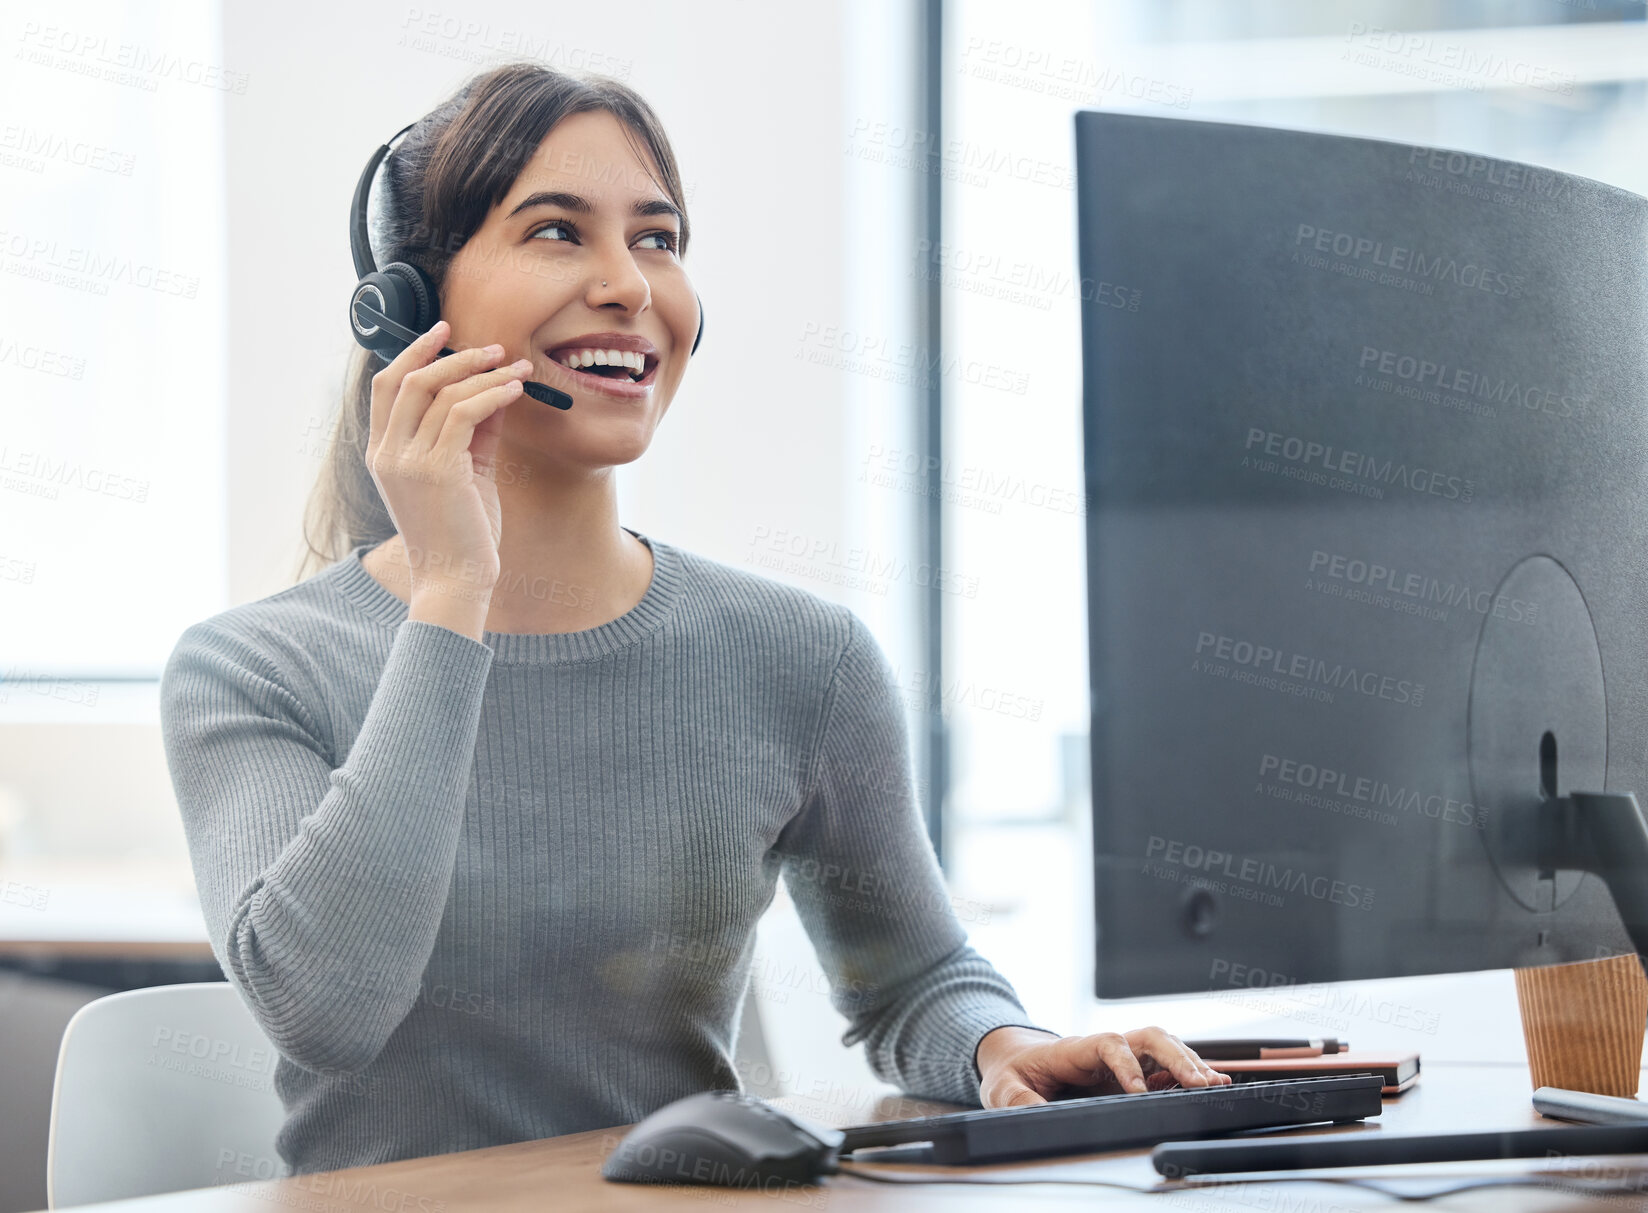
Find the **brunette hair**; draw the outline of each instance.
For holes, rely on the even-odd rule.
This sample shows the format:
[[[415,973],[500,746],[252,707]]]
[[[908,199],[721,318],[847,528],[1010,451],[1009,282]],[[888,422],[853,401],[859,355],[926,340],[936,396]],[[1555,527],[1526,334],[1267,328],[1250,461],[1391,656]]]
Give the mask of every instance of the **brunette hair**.
[[[503,64],[475,76],[412,127],[384,161],[374,190],[374,259],[379,266],[398,260],[419,266],[442,288],[452,259],[506,195],[525,165],[554,126],[570,114],[601,110],[612,113],[644,145],[663,180],[653,179],[681,212],[679,255],[685,255],[689,237],[685,200],[674,154],[659,119],[643,97],[620,81],[600,75],[559,71],[535,62]],[[347,367],[341,405],[319,476],[309,495],[301,525],[306,549],[294,576],[299,581],[344,556],[357,545],[382,543],[397,530],[365,462],[370,430],[371,378],[384,363],[366,348],[356,348]],[[647,158],[631,139],[631,147],[645,164]]]

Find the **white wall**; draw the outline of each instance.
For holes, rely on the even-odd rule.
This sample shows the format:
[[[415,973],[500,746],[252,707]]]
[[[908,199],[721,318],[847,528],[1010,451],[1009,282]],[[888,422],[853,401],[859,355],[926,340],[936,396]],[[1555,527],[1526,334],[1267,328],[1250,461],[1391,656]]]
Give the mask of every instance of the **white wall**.
[[[623,522],[719,560],[743,562],[755,524],[806,530],[848,542],[841,457],[847,429],[839,377],[798,376],[789,369],[803,316],[839,321],[843,303],[843,34],[841,5],[777,5],[729,0],[698,4],[545,5],[509,2],[464,5],[460,19],[484,28],[469,36],[439,9],[378,0],[344,5],[303,0],[289,6],[227,5],[223,56],[251,79],[227,113],[230,298],[229,504],[231,599],[244,601],[279,590],[301,546],[297,519],[318,467],[352,344],[344,306],[354,280],[345,225],[350,195],[368,155],[390,135],[437,104],[464,79],[525,41],[543,61],[617,76],[642,93],[663,120],[682,169],[693,233],[684,264],[705,304],[706,337],[648,454],[619,472]]]
[[[901,671],[915,669],[916,576],[907,573],[868,590],[846,587],[837,557],[810,557],[780,570],[750,562],[756,535],[786,532],[841,549],[910,558],[918,499],[907,493],[865,489],[855,481],[870,446],[910,449],[916,390],[837,359],[819,330],[845,329],[891,350],[912,342],[916,283],[908,277],[918,174],[855,154],[854,123],[866,118],[910,126],[916,99],[915,0],[844,0],[778,5],[753,0],[653,1],[614,5],[468,4],[454,17],[409,3],[300,1],[280,6],[223,4],[217,62],[245,78],[245,88],[223,97],[226,302],[211,315],[227,324],[227,397],[204,391],[186,407],[227,422],[221,469],[225,489],[227,602],[195,606],[191,619],[285,590],[303,552],[301,515],[329,438],[352,345],[344,305],[354,279],[347,238],[347,206],[371,151],[491,62],[529,52],[542,62],[618,76],[645,96],[665,124],[682,172],[694,237],[684,263],[706,306],[706,337],[648,454],[619,473],[621,521],[675,545],[806,588],[859,610]],[[73,863],[77,856],[144,853],[157,867],[187,873],[187,854],[163,760],[152,684],[101,687],[94,705],[16,696],[0,727],[0,861]],[[805,1081],[867,1080],[862,1062],[829,1047],[843,1026],[816,980],[767,1003],[777,1062],[822,1045]],[[788,954],[805,939],[782,896],[763,933]],[[180,542],[181,558],[209,566],[220,554]],[[117,20],[101,9],[82,24]],[[52,905],[68,906],[66,882]]]

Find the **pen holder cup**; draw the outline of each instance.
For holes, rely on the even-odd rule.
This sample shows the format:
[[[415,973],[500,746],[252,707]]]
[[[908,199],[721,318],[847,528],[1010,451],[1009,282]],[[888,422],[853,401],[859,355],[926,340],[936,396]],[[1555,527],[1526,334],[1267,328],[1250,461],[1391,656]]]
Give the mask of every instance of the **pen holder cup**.
[[[1545,1086],[1623,1097],[1637,1095],[1644,1039],[1648,1026],[1648,979],[1636,954],[1598,960],[1514,970],[1514,975],[1533,1088]]]

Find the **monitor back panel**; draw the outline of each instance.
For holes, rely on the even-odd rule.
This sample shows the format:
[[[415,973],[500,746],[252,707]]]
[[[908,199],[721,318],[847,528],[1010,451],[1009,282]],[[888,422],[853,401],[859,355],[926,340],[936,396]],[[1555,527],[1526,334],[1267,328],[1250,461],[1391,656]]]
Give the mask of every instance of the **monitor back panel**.
[[[1556,738],[1558,791],[1648,791],[1648,200],[1602,184],[1528,166],[1388,142],[1234,125],[1085,112],[1076,116],[1082,307],[1098,995],[1104,997],[1555,963],[1630,949],[1597,879],[1513,863],[1514,842],[1538,802],[1541,737]]]

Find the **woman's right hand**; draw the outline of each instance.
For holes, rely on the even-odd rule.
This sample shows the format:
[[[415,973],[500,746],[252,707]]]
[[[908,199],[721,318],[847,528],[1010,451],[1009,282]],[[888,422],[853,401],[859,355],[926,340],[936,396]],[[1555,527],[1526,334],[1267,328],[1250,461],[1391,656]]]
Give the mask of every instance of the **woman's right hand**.
[[[501,510],[492,468],[503,420],[502,409],[520,396],[522,381],[532,367],[526,359],[494,370],[503,353],[502,346],[474,347],[437,358],[450,329],[440,320],[373,376],[371,383],[371,421],[365,461],[406,549],[414,596],[422,584],[489,596],[500,575]]]

